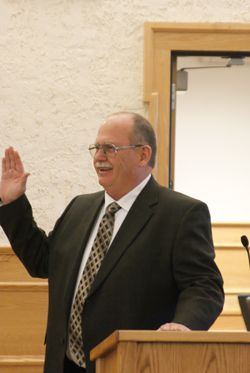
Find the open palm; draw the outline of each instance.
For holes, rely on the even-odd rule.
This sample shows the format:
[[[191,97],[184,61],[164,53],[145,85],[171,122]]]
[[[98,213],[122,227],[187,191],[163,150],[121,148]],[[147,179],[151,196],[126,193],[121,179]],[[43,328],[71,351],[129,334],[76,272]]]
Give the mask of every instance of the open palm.
[[[29,175],[28,173],[25,173],[23,165],[20,157],[17,151],[12,147],[10,147],[5,150],[5,154],[2,160],[2,175],[0,183],[0,196],[2,201],[6,204],[11,202],[15,200],[19,197],[25,192],[26,188],[27,179]]]

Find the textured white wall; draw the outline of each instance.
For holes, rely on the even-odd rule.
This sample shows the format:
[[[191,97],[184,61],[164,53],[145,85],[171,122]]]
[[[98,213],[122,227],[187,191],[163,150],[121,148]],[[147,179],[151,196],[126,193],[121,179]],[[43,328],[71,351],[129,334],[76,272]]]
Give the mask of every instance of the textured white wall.
[[[28,196],[32,203],[37,222],[48,232],[52,228],[56,219],[74,195],[99,189],[87,150],[88,144],[94,141],[97,128],[106,115],[118,110],[133,110],[146,114],[146,108],[142,102],[143,82],[143,25],[145,21],[190,22],[250,22],[250,0],[174,0],[5,0],[0,0],[0,128],[1,132],[0,153],[11,144],[19,150],[24,160],[26,168],[31,174],[28,185]],[[4,244],[7,240],[1,232],[0,244]]]

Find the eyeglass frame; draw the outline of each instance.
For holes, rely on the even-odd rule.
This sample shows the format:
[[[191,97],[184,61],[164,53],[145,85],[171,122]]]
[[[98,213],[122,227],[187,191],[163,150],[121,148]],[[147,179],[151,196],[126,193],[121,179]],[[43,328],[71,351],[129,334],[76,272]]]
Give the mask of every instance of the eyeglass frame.
[[[88,149],[92,157],[94,157],[99,150],[103,150],[101,151],[107,156],[115,156],[119,151],[123,150],[134,149],[145,146],[147,144],[133,144],[121,146],[117,146],[111,143],[107,143],[103,144],[93,144],[89,145]],[[109,154],[107,148],[105,151],[104,147],[108,147],[110,151],[112,148],[112,152],[110,153]],[[93,150],[95,150],[95,153],[92,153]]]

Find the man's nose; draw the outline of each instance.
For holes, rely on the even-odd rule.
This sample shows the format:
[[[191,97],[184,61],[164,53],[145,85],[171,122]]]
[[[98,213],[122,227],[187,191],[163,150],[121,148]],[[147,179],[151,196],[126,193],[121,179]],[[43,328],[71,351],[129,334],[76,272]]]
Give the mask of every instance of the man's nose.
[[[107,156],[105,152],[104,152],[103,148],[100,147],[100,148],[96,150],[95,157],[95,159],[103,159],[105,158],[106,160]]]

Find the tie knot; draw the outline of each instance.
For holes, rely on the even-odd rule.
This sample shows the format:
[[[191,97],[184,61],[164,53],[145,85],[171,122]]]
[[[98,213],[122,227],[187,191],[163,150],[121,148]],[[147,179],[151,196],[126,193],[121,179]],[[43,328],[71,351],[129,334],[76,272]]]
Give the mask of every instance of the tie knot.
[[[106,213],[109,213],[113,215],[121,208],[116,202],[113,202],[107,206],[106,209]]]

